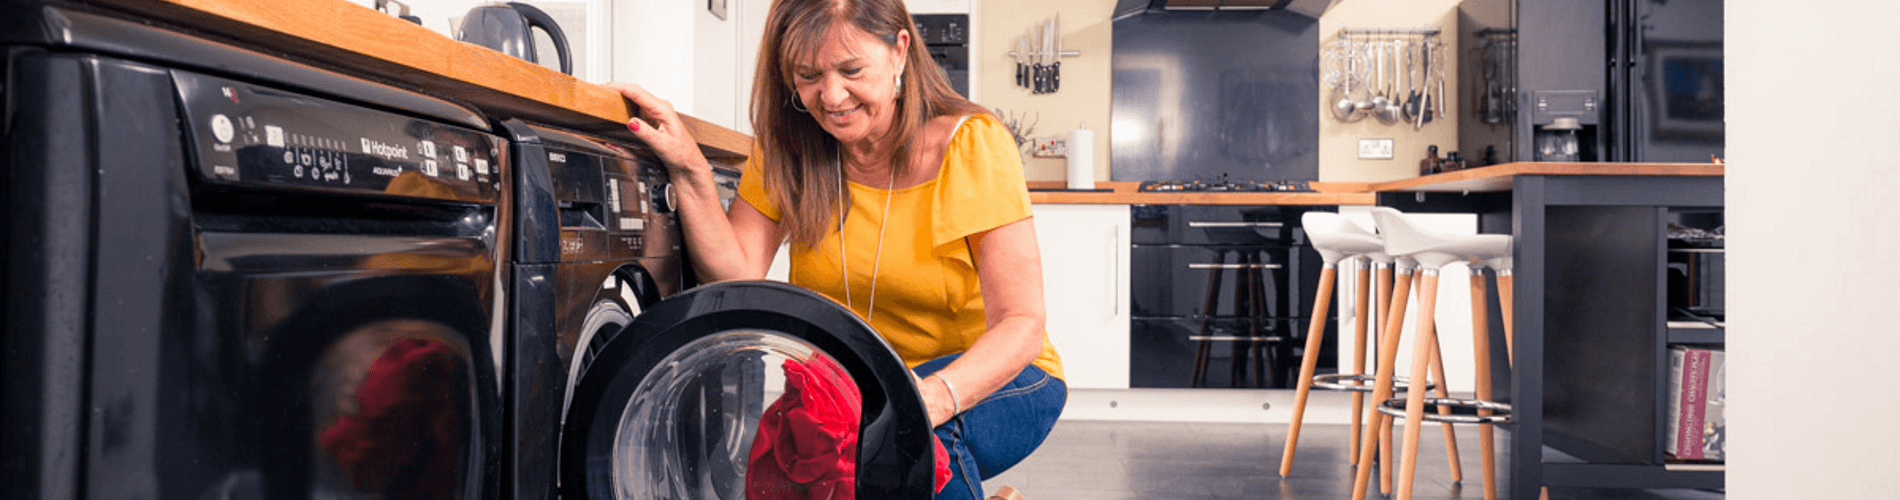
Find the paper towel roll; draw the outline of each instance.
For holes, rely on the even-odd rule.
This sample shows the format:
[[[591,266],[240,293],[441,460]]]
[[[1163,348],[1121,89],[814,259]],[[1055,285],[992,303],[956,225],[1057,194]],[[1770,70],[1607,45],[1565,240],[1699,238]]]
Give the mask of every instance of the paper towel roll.
[[[1094,170],[1094,154],[1095,150],[1093,132],[1088,129],[1076,129],[1069,132],[1066,143],[1067,157],[1067,188],[1072,189],[1095,189]]]

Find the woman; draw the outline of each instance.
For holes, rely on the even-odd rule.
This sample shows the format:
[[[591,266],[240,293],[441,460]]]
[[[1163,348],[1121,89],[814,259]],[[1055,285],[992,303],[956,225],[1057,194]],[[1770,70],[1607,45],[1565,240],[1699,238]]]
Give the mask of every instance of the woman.
[[[670,105],[634,85],[614,85],[641,109],[628,127],[662,156],[678,193],[680,215],[698,271],[710,280],[762,279],[782,241],[790,243],[791,281],[834,298],[861,316],[912,366],[933,427],[951,455],[952,481],[936,498],[982,499],[981,479],[994,476],[1026,457],[1047,435],[1067,398],[1059,359],[1046,337],[1039,252],[1016,144],[1004,125],[977,105],[955,95],[924,50],[901,0],[776,0],[768,16],[754,83],[752,110],[757,145],[741,176],[740,202],[722,213],[708,164]]]

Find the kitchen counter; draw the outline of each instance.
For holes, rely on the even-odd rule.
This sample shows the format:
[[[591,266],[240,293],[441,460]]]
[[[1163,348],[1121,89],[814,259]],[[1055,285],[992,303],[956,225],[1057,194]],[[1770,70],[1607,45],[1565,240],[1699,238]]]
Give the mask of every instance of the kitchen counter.
[[[1504,471],[1509,475],[1506,498],[1537,499],[1542,487],[1639,488],[1720,488],[1726,481],[1722,465],[1676,463],[1664,454],[1669,366],[1667,345],[1679,343],[1722,343],[1723,332],[1686,332],[1667,326],[1668,226],[1687,214],[1721,212],[1724,204],[1724,164],[1637,164],[1513,163],[1377,184],[1381,204],[1410,212],[1478,213],[1480,232],[1512,235],[1515,279],[1511,320],[1515,363],[1494,349],[1492,366],[1512,366],[1493,386],[1513,407]],[[1490,317],[1493,345],[1501,344],[1504,331],[1501,314]],[[1564,459],[1547,459],[1547,446],[1571,456]]]
[[[1722,177],[1725,165],[1717,163],[1575,163],[1521,162],[1487,166],[1387,182],[1370,184],[1368,190],[1374,192],[1502,192],[1511,190],[1517,177],[1530,175],[1553,176],[1661,176],[1684,177]]]
[[[631,116],[630,105],[617,92],[483,47],[457,41],[423,27],[353,3],[330,0],[303,0],[291,2],[267,0],[81,0],[95,6],[132,14],[150,21],[180,26],[239,46],[290,57],[312,65],[375,78],[402,87],[427,89],[437,96],[478,107],[494,118],[516,118],[627,141],[635,140],[625,125]],[[682,114],[682,119],[709,158],[730,163],[742,162],[752,146],[750,136]]]
[[[1139,192],[1140,181],[1116,181],[1098,182],[1096,190],[1067,190],[1063,181],[1028,181],[1032,203],[1045,204],[1113,204],[1146,205],[1180,204],[1189,205],[1371,205],[1376,202],[1376,194],[1367,189],[1368,185],[1363,183],[1310,183],[1316,192]]]

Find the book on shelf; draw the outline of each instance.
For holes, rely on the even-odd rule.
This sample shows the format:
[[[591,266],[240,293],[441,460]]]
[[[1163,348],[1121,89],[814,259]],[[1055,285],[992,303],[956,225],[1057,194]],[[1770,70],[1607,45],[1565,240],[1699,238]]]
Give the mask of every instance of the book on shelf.
[[[1670,370],[1667,411],[1666,452],[1671,459],[1695,461],[1721,461],[1724,457],[1726,440],[1725,403],[1725,352],[1720,348],[1683,345],[1670,347]]]

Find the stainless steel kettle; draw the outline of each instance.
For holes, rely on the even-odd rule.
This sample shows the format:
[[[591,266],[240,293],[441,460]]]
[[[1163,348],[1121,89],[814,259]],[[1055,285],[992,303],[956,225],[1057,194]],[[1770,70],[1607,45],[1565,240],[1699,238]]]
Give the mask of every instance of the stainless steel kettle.
[[[458,32],[457,40],[484,46],[515,57],[540,64],[531,29],[538,27],[545,31],[553,41],[558,57],[560,72],[572,75],[572,67],[568,42],[555,20],[545,12],[531,5],[517,2],[486,5],[472,8],[462,20]]]

